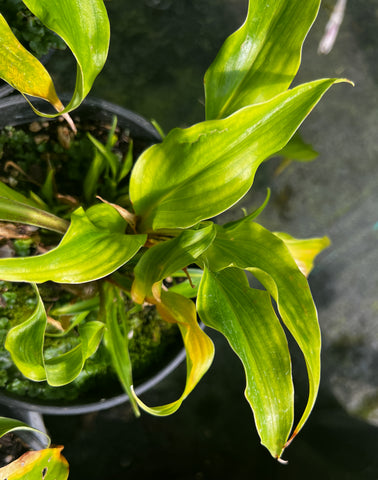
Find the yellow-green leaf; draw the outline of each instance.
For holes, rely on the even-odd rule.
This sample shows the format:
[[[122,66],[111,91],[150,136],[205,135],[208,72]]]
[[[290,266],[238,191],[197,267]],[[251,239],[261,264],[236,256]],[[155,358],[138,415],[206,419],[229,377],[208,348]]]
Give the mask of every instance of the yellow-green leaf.
[[[77,73],[75,91],[71,100],[65,111],[70,111],[78,106],[89,92],[95,79],[105,64],[108,52],[110,37],[110,26],[103,0],[23,0],[27,7],[41,20],[43,24],[63,38],[77,60]]]
[[[290,252],[302,273],[307,277],[313,269],[316,256],[322,251],[330,245],[330,241],[328,237],[304,239],[297,239],[286,233],[279,232],[275,232],[275,235],[283,241]]]
[[[65,220],[60,218],[50,213],[17,201],[7,198],[0,197],[0,219],[12,222],[22,223],[52,230],[64,234],[67,230],[70,224]]]
[[[197,229],[183,231],[178,237],[172,239],[158,244],[149,249],[142,257],[134,269],[135,278],[132,288],[132,295],[134,302],[142,304],[146,295],[151,295],[151,291],[153,284],[157,283],[181,269],[195,262],[195,259],[202,254],[211,243],[215,236],[215,231],[212,223],[208,223]]]
[[[39,434],[42,433],[46,435],[47,445],[48,447],[50,444],[50,439],[47,434],[27,425],[27,424],[15,419],[4,417],[0,417],[0,437],[1,437],[8,433],[13,432],[20,431],[18,430],[24,431],[28,431]]]
[[[75,88],[72,98],[68,105],[65,109],[56,94],[53,82],[49,74],[39,61],[23,48],[12,32],[2,16],[0,20],[0,55],[3,60],[0,69],[0,76],[23,94],[44,99],[52,104],[59,113],[66,113],[79,106],[89,92],[95,79],[103,67],[107,57],[109,45],[110,33],[109,21],[103,0],[23,0],[25,4],[42,23],[61,37],[71,50],[77,62],[77,72]],[[36,112],[48,117],[55,116],[41,113],[36,110]]]
[[[111,215],[104,219],[103,207],[97,205],[89,210],[88,216],[81,207],[72,214],[71,224],[67,232],[58,246],[46,253],[38,256],[0,259],[0,278],[9,281],[40,283],[50,280],[61,283],[82,283],[92,281],[108,275],[124,264],[133,257],[146,241],[146,235],[126,235],[119,232],[120,215],[114,210],[115,218]],[[107,229],[102,228],[106,219]],[[108,226],[111,219],[112,229]],[[95,224],[97,219],[99,226]],[[123,226],[127,225],[123,220]],[[111,206],[106,206],[113,210]]]
[[[44,364],[43,350],[45,329],[47,322],[47,318],[44,306],[39,294],[38,290],[34,285],[34,289],[38,300],[36,308],[32,314],[20,324],[10,329],[7,335],[5,343],[5,348],[10,352],[13,362],[24,376],[34,381],[41,381],[46,379]]]
[[[291,439],[299,432],[310,414],[315,402],[320,382],[320,358],[321,340],[317,314],[308,283],[305,277],[299,269],[285,243],[275,235],[254,222],[246,222],[242,220],[228,228],[219,227],[216,238],[203,256],[204,261],[212,271],[218,271],[228,267],[236,267],[250,271],[264,286],[277,303],[278,310],[284,323],[297,342],[303,354],[306,363],[309,381],[309,394],[306,408],[293,433]]]
[[[257,168],[268,157],[282,148],[290,139],[298,127],[327,90],[334,84],[342,80],[324,79],[304,84],[283,93],[266,102],[243,108],[225,119],[202,122],[187,129],[174,129],[165,138],[162,143],[150,147],[138,159],[131,174],[130,185],[130,195],[136,214],[141,217],[139,227],[141,231],[175,228],[186,228],[223,212],[245,195],[252,185]]]
[[[10,464],[1,468],[0,469],[0,480],[64,480],[68,479],[69,469],[68,463],[61,453],[64,447],[58,446],[58,447],[35,451],[31,451],[27,452]]]
[[[37,58],[36,58],[24,48],[14,35],[3,16],[0,13],[0,57],[2,60],[0,63],[0,77],[10,84],[10,85],[24,94],[44,99],[52,104],[58,112],[63,110],[63,106],[56,93],[52,79],[45,68]]]
[[[154,407],[149,407],[142,402],[133,391],[133,396],[141,408],[151,414],[159,416],[165,416],[174,413],[181,405],[184,400],[195,387],[202,377],[208,370],[212,362],[214,354],[214,346],[211,340],[200,327],[197,321],[195,305],[192,301],[182,296],[175,293],[162,291],[161,296],[161,302],[158,302],[154,299],[147,299],[156,304],[157,308],[163,319],[173,323],[177,323],[180,329],[186,351],[187,359],[187,370],[186,383],[184,391],[180,398],[173,402],[162,406]]]
[[[132,366],[128,347],[129,341],[130,326],[127,320],[127,316],[125,312],[125,303],[119,290],[114,286],[110,284],[101,285],[102,291],[101,295],[104,300],[104,304],[101,310],[103,321],[106,326],[104,338],[106,346],[112,360],[112,365],[116,372],[119,380],[123,388],[128,395],[133,409],[136,416],[140,415],[137,404],[133,396],[132,387]]]

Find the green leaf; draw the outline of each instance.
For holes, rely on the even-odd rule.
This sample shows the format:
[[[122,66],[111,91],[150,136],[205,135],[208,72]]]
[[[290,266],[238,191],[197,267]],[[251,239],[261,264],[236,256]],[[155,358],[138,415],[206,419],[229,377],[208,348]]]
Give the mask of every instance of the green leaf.
[[[47,321],[47,317],[42,300],[36,287],[34,287],[38,301],[36,308],[29,318],[20,324],[10,329],[7,335],[5,343],[5,348],[10,352],[13,362],[24,376],[34,381],[41,381],[46,379],[43,353],[44,337]]]
[[[134,270],[135,279],[132,288],[132,298],[137,303],[143,303],[146,296],[151,296],[152,292],[158,300],[160,288],[158,292],[152,291],[154,284],[161,281],[167,277],[195,262],[196,259],[209,247],[215,236],[214,224],[209,224],[204,224],[201,228],[194,230],[185,230],[177,237],[170,240],[159,243],[148,250],[142,257],[136,266]]]
[[[62,446],[36,451],[31,451],[27,452],[10,464],[0,468],[0,479],[5,480],[64,480],[68,479],[69,469],[68,463],[61,453],[64,448]]]
[[[245,395],[253,410],[257,429],[263,443],[274,457],[280,458],[292,427],[294,396],[291,374],[291,362],[286,337],[273,309],[268,292],[250,289],[245,273],[237,269],[228,268],[217,273],[213,273],[205,269],[198,296],[197,307],[201,319],[206,325],[219,331],[225,336],[243,364],[247,383]]]
[[[86,313],[90,311],[99,307],[99,298],[100,297],[96,296],[91,298],[73,303],[69,303],[56,308],[50,309],[50,314],[54,316],[61,316],[81,314]]]
[[[219,227],[215,240],[202,257],[212,271],[218,271],[228,267],[236,267],[249,270],[265,287],[276,302],[282,320],[295,339],[303,353],[306,364],[309,380],[309,395],[306,408],[291,438],[297,434],[307,419],[314,405],[319,387],[320,375],[320,355],[321,341],[317,313],[306,278],[300,271],[284,242],[275,235],[254,222],[247,223],[242,221],[226,230]]]
[[[90,141],[92,142],[96,149],[105,160],[112,173],[113,178],[116,178],[120,165],[119,159],[117,155],[111,151],[111,147],[103,144],[89,133],[87,135]]]
[[[130,356],[128,348],[129,340],[128,336],[130,329],[125,311],[125,304],[121,295],[118,289],[108,284],[103,286],[103,291],[104,305],[103,312],[104,316],[103,320],[106,325],[105,338],[105,344],[110,354],[112,360],[112,364],[117,374],[118,378],[129,398],[135,414],[138,416],[140,415],[137,403],[134,398],[132,391],[132,368]]]
[[[22,430],[40,433],[44,434],[48,440],[48,446],[50,443],[50,439],[48,435],[36,429],[31,427],[24,423],[18,420],[5,417],[0,417],[0,437],[1,437],[8,433],[17,431]],[[1,468],[0,471],[0,478],[2,478],[1,475]]]
[[[32,257],[0,259],[0,276],[3,280],[39,283],[51,280],[60,283],[82,283],[92,281],[107,276],[124,264],[133,257],[146,241],[146,235],[126,235],[97,227],[93,222],[96,206],[91,208],[91,221],[81,207],[72,214],[71,224],[65,236],[57,247],[42,255]]]
[[[34,381],[40,381],[47,380],[48,384],[54,386],[61,386],[69,383],[78,376],[84,366],[85,360],[91,356],[96,350],[101,340],[104,326],[102,322],[93,321],[79,326],[79,336],[80,342],[78,345],[67,352],[50,359],[45,359],[43,354],[44,338],[47,321],[47,317],[42,300],[35,286],[35,289],[38,301],[36,309],[30,317],[20,324],[10,329],[6,338],[5,347],[10,353],[14,363],[23,375]]]
[[[37,227],[49,229],[63,234],[67,231],[69,224],[66,220],[60,218],[50,213],[16,201],[8,198],[4,198],[0,196],[0,219],[12,222],[21,223],[37,226]]]
[[[299,86],[278,96],[267,102],[242,109],[226,119],[203,122],[184,130],[176,128],[170,132],[162,143],[152,146],[141,155],[135,165],[130,179],[130,195],[136,214],[141,217],[139,231],[145,231],[169,228],[185,228],[223,212],[243,197],[252,185],[256,170],[263,160],[284,147],[295,131],[330,86],[341,80],[323,79]]]
[[[19,202],[20,203],[37,208],[41,205],[32,199],[28,198],[19,192],[13,189],[4,183],[5,182],[0,181],[0,197],[2,197]]]
[[[123,217],[119,213],[116,209],[109,204],[104,203],[100,203],[90,207],[86,210],[86,214],[88,218],[97,228],[115,233],[124,234],[127,224],[127,223]]]
[[[83,184],[83,189],[85,198],[88,203],[94,200],[97,190],[98,186],[98,182],[105,168],[106,164],[105,158],[101,154],[98,150],[95,150],[93,158],[91,164],[86,173]]]
[[[103,0],[23,0],[27,7],[41,20],[43,24],[56,33],[63,39],[71,50],[77,61],[77,73],[75,89],[73,96],[65,111],[69,111],[79,106],[90,90],[96,77],[102,69],[107,57],[110,37],[109,21]]]
[[[86,360],[95,353],[103,337],[104,323],[97,321],[91,321],[79,326],[78,331],[80,340],[80,344],[65,353],[50,359],[45,359],[45,363],[46,379],[49,385],[54,386],[60,386],[65,385],[73,381],[80,373],[84,367]]]
[[[165,416],[173,413],[178,410],[182,403],[195,387],[202,377],[208,370],[212,362],[214,355],[214,345],[210,339],[199,326],[197,321],[195,305],[192,301],[175,293],[162,291],[160,303],[154,299],[150,299],[151,303],[155,303],[158,310],[163,319],[172,323],[177,323],[180,329],[186,351],[187,359],[187,372],[185,390],[179,399],[171,403],[156,407],[149,407],[142,402],[133,391],[133,396],[141,408],[151,414],[159,416]]]
[[[0,65],[0,77],[23,94],[31,95],[31,96],[45,99],[51,103],[57,111],[62,111],[64,107],[56,94],[53,82],[45,67],[30,53],[24,48],[14,35],[1,13],[0,15],[0,58],[2,58]]]
[[[247,19],[240,29],[230,36],[223,45],[215,60],[205,75],[206,119],[224,118],[244,107],[252,104],[264,102],[285,91],[290,85],[300,65],[302,44],[316,16],[320,4],[320,0],[277,0],[270,2],[263,0],[250,0]]]
[[[122,181],[127,175],[130,171],[133,165],[133,141],[131,138],[129,141],[128,151],[123,159],[121,167],[118,178],[118,183]]]
[[[48,172],[44,183],[41,188],[41,193],[45,200],[50,204],[53,202],[54,198],[55,171],[54,170],[50,165],[48,168]]]
[[[0,71],[0,76],[23,94],[42,98],[52,103],[58,111],[68,112],[79,106],[92,87],[94,81],[106,61],[109,45],[110,31],[109,22],[103,0],[24,0],[25,5],[41,20],[44,25],[62,37],[71,50],[77,62],[77,72],[75,90],[68,106],[64,109],[56,95],[52,80],[40,62],[25,50],[16,39],[11,37],[10,30],[2,16],[0,20],[0,57],[8,59]]]

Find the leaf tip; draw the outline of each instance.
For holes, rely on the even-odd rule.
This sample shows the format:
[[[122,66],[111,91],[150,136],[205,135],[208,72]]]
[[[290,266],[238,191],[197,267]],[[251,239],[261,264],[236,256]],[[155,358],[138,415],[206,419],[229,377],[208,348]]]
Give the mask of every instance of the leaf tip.
[[[279,456],[276,456],[276,460],[281,464],[286,465],[289,463],[288,461],[283,459]]]
[[[347,83],[354,87],[355,85],[355,83],[353,81],[346,78],[340,78],[336,80],[335,83]]]

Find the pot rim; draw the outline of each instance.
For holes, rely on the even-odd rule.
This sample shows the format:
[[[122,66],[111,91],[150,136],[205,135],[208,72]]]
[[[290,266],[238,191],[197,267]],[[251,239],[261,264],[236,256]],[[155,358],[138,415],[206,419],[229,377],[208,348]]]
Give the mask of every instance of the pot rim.
[[[125,123],[130,128],[136,128],[134,135],[143,140],[149,140],[153,143],[157,143],[162,141],[160,134],[154,126],[143,116],[121,106],[99,98],[91,96],[87,96],[79,107],[71,113],[73,117],[82,110],[89,109],[98,109],[105,110],[105,115],[111,118],[115,115]],[[0,128],[10,125],[9,118],[12,118],[12,125],[16,126],[36,120],[53,121],[56,117],[52,118],[39,116],[33,111],[25,97],[20,94],[16,94],[4,98],[0,98],[0,113],[5,111],[5,115],[0,115]],[[57,113],[47,102],[42,99],[33,97],[32,100],[33,105],[43,110],[56,114]],[[71,100],[71,96],[63,93],[60,97],[66,105]],[[11,112],[11,110],[16,110],[16,112]]]
[[[75,415],[84,414],[107,409],[120,405],[129,401],[129,396],[125,393],[120,394],[109,398],[104,397],[89,403],[80,403],[69,405],[57,405],[39,402],[36,400],[27,400],[22,397],[18,398],[14,397],[9,394],[0,391],[0,403],[12,409],[19,409],[37,412],[42,414],[55,415]],[[163,380],[183,362],[186,356],[186,352],[183,348],[167,365],[156,374],[135,388],[135,393],[139,396],[152,388],[161,381]]]

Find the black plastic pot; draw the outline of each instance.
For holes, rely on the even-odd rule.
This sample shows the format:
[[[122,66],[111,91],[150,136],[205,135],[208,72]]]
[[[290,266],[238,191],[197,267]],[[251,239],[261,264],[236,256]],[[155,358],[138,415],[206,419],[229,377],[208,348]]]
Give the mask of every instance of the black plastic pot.
[[[19,418],[30,423],[35,427],[43,430],[43,423],[42,414],[57,415],[70,415],[83,414],[110,408],[128,401],[128,396],[120,391],[107,396],[106,392],[99,392],[98,397],[63,405],[61,401],[57,404],[40,401],[34,399],[17,397],[0,390],[0,404],[10,410],[14,417]],[[121,107],[102,100],[92,98],[87,100],[74,112],[73,117],[77,114],[83,119],[99,120],[110,124],[114,115],[118,117],[118,127],[129,130],[132,139],[139,140],[148,145],[161,141],[161,137],[152,124],[140,116]],[[34,120],[39,119],[22,96],[18,95],[0,100],[0,129],[9,124],[15,126],[29,123]],[[179,365],[185,359],[185,352],[179,346],[161,370],[154,374],[144,382],[136,386],[136,393],[139,395],[148,390],[161,381]],[[32,103],[38,108],[42,110],[46,109],[46,102],[37,100]],[[39,440],[44,443],[44,437]]]

